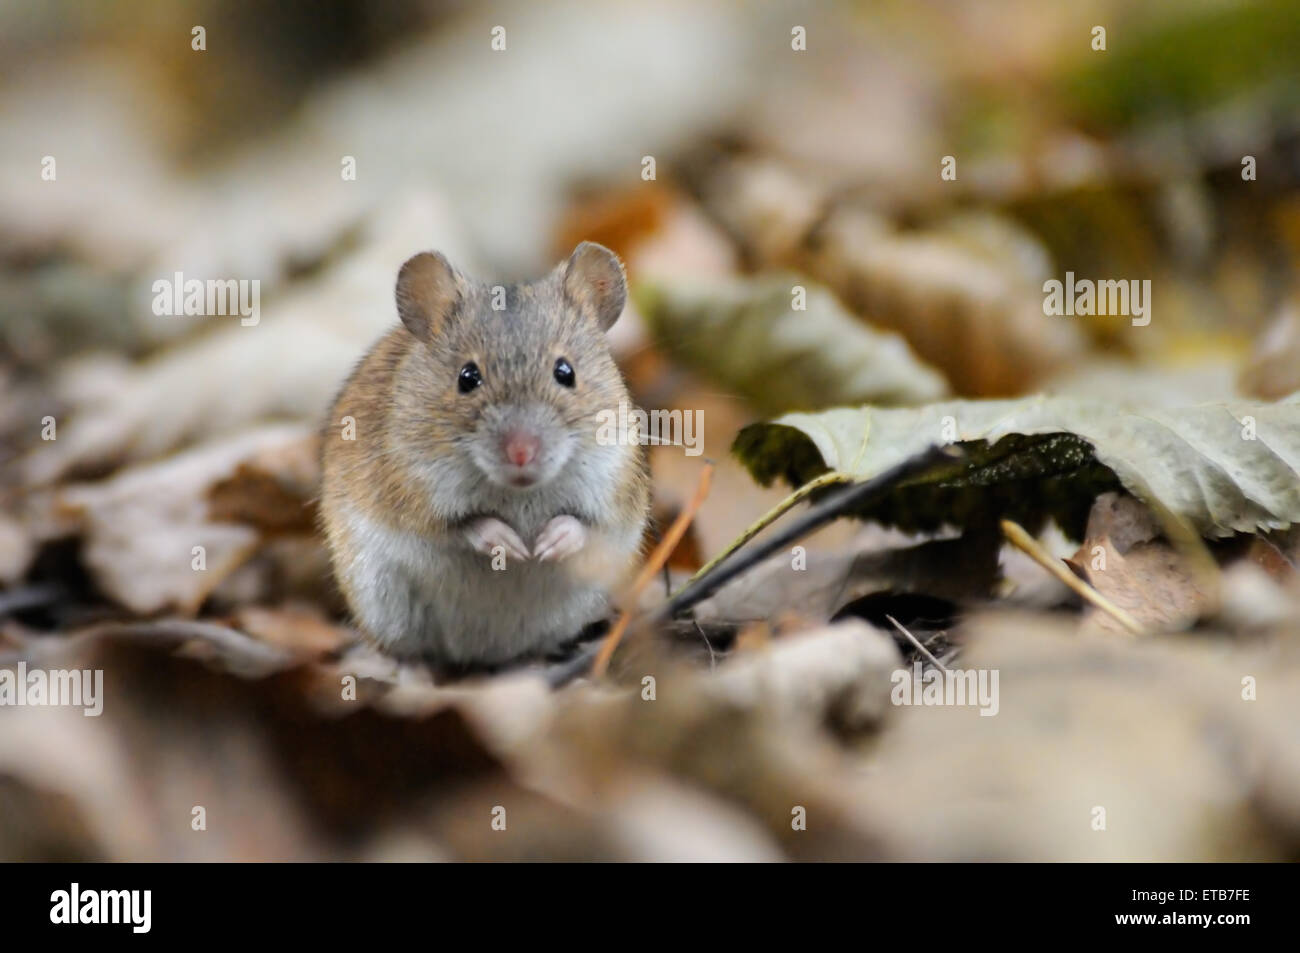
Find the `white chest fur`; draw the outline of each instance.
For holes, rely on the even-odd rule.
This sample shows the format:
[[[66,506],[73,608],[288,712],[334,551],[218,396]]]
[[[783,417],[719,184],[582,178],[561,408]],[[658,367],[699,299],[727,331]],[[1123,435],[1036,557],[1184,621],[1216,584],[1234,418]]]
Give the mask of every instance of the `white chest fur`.
[[[487,485],[480,474],[472,491],[463,482],[475,474],[430,473],[438,493],[473,502],[472,513],[491,514],[508,522],[530,548],[547,521],[563,512],[587,522],[588,542],[581,552],[563,561],[514,560],[501,553],[489,556],[474,552],[460,531],[433,538],[368,517],[353,508],[344,508],[344,520],[358,556],[339,570],[348,576],[356,614],[368,631],[395,655],[434,655],[453,662],[500,663],[527,654],[543,653],[569,640],[607,612],[608,595],[637,555],[642,525],[619,527],[592,520],[591,507],[578,505],[580,500],[605,499],[614,475],[604,455],[587,458],[584,466],[567,468],[563,478],[539,493],[522,493]]]

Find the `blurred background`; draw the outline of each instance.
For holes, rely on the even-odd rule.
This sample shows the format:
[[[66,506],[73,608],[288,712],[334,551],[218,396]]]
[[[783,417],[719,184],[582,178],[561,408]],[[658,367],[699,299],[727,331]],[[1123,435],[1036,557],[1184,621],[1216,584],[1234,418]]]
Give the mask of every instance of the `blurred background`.
[[[1060,392],[1162,406],[1238,397],[1272,400],[1300,390],[1300,7],[1289,0],[766,2],[583,2],[52,0],[0,8],[0,610],[0,646],[13,658],[69,651],[103,666],[118,700],[101,720],[31,709],[0,716],[0,857],[20,858],[566,857],[1168,859],[1295,857],[1294,777],[1223,777],[1194,725],[1220,716],[1193,697],[1210,663],[1172,646],[1157,679],[1125,688],[1126,657],[1105,655],[1120,681],[1071,710],[1111,726],[1101,740],[1033,737],[1028,714],[990,741],[928,724],[894,740],[859,712],[846,750],[842,711],[818,701],[818,746],[754,713],[701,687],[652,730],[604,696],[558,701],[534,683],[505,681],[454,696],[372,658],[361,694],[388,704],[340,722],[316,709],[342,672],[363,672],[314,532],[315,428],[349,367],[394,322],[393,276],[409,254],[432,247],[484,281],[541,275],[584,238],[608,244],[626,261],[633,298],[610,341],[640,405],[702,413],[704,453],[719,462],[712,495],[671,564],[680,581],[787,492],[759,486],[727,450],[742,426],[788,411]],[[154,313],[154,281],[184,277],[260,281],[260,321]],[[1150,318],[1044,315],[1044,282],[1070,273],[1092,280],[1150,280]],[[759,623],[758,641],[829,619],[849,597],[836,576],[816,596],[780,589],[714,609],[729,624]],[[1142,819],[1105,843],[1063,820],[1061,791],[1081,792],[1101,776]],[[1008,787],[884,798],[881,772],[912,793],[948,787],[939,765],[908,760],[908,751],[948,743],[964,769],[1009,771]],[[701,460],[664,446],[652,453],[657,517],[669,520],[695,491]],[[549,831],[502,846],[477,819],[504,797]],[[1068,672],[1068,638],[1054,655],[1002,630],[988,658]],[[1154,721],[1178,755],[1119,748],[1131,721]],[[846,524],[816,537],[823,553],[856,556],[864,536]],[[790,803],[818,805],[824,824],[802,839],[789,832]],[[193,837],[191,807],[208,802],[227,819],[206,838]],[[913,831],[888,800],[953,818]],[[791,285],[813,295],[807,321],[788,323]],[[1152,815],[1187,787],[1202,792],[1183,813]],[[1283,742],[1249,735],[1252,766]],[[205,545],[206,570],[190,564],[196,539]],[[1058,765],[1050,784],[1028,766]],[[868,527],[871,546],[898,539]]]

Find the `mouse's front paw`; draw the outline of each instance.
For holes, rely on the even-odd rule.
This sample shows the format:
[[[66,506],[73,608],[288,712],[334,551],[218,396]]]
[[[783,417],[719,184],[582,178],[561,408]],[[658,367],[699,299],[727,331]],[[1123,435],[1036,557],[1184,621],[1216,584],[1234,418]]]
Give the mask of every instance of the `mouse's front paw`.
[[[529,559],[529,553],[526,545],[509,525],[498,519],[491,517],[482,517],[469,524],[465,530],[466,539],[475,550],[484,555],[495,556],[497,547],[501,547],[507,556],[523,561]]]
[[[587,536],[586,529],[575,517],[568,515],[561,515],[550,520],[539,535],[534,545],[533,554],[540,562],[563,559],[574,555],[582,550],[586,543]]]

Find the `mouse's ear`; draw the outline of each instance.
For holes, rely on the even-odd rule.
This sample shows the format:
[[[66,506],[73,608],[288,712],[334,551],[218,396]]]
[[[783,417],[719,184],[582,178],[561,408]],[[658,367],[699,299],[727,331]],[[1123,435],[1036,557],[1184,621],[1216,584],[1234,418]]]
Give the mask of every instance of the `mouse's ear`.
[[[421,341],[428,342],[459,308],[466,292],[466,282],[442,254],[435,252],[422,252],[408,259],[399,270],[396,287],[396,299],[399,315],[404,325]]]
[[[563,285],[566,296],[576,306],[592,315],[602,330],[606,331],[616,322],[626,304],[627,290],[624,268],[616,255],[609,249],[597,243],[584,241],[578,244],[565,266]]]

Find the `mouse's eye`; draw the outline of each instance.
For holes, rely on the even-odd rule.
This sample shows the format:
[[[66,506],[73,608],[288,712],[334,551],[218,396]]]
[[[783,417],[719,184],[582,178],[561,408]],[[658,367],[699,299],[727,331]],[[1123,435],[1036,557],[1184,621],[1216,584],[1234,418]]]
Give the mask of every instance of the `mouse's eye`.
[[[576,383],[576,376],[574,371],[568,360],[562,357],[555,362],[553,374],[556,381],[563,386],[570,388],[574,387]]]
[[[482,383],[482,376],[480,371],[475,363],[471,362],[463,366],[460,371],[458,377],[458,388],[460,393],[467,393],[479,387]]]

